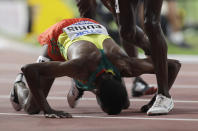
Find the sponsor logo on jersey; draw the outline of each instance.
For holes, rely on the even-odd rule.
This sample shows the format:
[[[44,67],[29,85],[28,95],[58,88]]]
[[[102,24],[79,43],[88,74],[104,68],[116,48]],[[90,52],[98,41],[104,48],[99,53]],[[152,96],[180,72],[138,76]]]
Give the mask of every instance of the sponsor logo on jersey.
[[[82,21],[78,22],[64,28],[63,27],[63,31],[67,33],[68,37],[72,40],[84,35],[95,34],[103,34],[108,35],[108,33],[106,29],[103,25],[88,21]]]

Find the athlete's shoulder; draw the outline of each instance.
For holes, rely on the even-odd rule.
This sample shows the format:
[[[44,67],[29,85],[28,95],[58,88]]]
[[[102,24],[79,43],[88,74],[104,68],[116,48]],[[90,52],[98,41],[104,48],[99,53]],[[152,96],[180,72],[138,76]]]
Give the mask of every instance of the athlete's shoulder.
[[[63,32],[63,28],[64,28],[73,24],[84,21],[88,21],[90,22],[97,23],[97,24],[99,23],[94,20],[87,18],[73,18],[71,19],[64,19],[58,22],[47,29],[47,30],[40,34],[38,38],[38,39],[40,43],[42,39],[47,39],[48,41],[48,38],[53,38],[57,39],[59,35]]]

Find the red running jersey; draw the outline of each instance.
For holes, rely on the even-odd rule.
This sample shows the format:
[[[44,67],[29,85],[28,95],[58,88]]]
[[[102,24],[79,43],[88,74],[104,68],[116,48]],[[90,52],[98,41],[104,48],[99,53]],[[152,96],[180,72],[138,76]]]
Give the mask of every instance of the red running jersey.
[[[38,41],[41,45],[48,44],[48,55],[52,60],[57,61],[64,61],[64,58],[61,56],[60,51],[58,47],[57,42],[59,35],[63,33],[63,28],[64,28],[75,23],[82,21],[90,21],[95,23],[99,23],[91,19],[87,18],[74,18],[72,19],[65,19],[55,24],[49,28],[44,32],[39,35],[38,40]]]

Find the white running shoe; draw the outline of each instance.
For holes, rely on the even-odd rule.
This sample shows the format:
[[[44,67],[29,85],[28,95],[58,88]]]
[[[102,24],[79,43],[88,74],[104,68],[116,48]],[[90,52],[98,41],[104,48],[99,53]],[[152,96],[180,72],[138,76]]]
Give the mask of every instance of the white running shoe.
[[[168,98],[168,97],[161,95],[163,94],[158,94],[154,103],[151,108],[147,111],[147,115],[159,115],[166,114],[171,110],[173,109],[174,105],[172,98]]]

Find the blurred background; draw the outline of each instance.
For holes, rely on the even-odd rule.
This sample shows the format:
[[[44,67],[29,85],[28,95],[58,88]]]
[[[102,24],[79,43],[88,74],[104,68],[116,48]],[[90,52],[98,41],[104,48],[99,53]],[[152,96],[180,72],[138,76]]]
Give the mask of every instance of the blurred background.
[[[26,45],[31,45],[40,47],[37,41],[37,36],[50,26],[63,19],[79,17],[79,13],[74,0],[0,0],[0,49],[7,43],[3,43],[2,39],[12,40],[12,41]],[[161,24],[168,43],[168,54],[194,55],[198,55],[198,0],[164,0],[162,11],[161,20]],[[113,18],[106,8],[105,9],[98,0],[97,13],[95,19],[106,26],[114,39],[119,43],[117,28],[116,24],[114,23]],[[137,15],[137,22],[139,26],[143,28],[142,23],[143,22],[142,17],[143,11],[142,4],[140,3]]]

